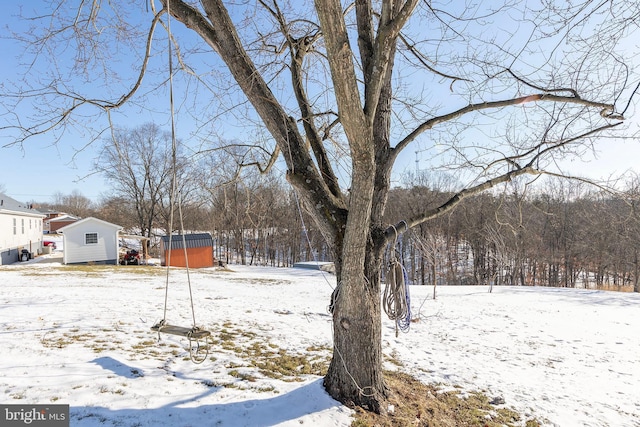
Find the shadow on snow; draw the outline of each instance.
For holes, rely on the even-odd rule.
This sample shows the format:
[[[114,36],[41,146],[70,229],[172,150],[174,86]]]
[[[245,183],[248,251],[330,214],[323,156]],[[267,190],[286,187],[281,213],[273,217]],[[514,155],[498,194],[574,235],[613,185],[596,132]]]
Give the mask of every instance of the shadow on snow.
[[[322,377],[288,392],[263,399],[255,399],[224,403],[204,404],[200,402],[205,397],[225,389],[221,387],[211,387],[199,395],[186,399],[173,401],[169,404],[155,408],[136,408],[116,409],[88,406],[70,406],[71,425],[92,426],[169,426],[173,427],[190,426],[225,426],[244,427],[273,426],[291,421],[293,426],[294,421],[306,415],[317,413],[337,407],[341,405],[327,394],[322,385]],[[91,361],[121,377],[138,378],[144,376],[142,370],[129,366],[110,357],[102,357]],[[296,426],[302,422],[295,421]],[[179,373],[173,375],[179,378]]]

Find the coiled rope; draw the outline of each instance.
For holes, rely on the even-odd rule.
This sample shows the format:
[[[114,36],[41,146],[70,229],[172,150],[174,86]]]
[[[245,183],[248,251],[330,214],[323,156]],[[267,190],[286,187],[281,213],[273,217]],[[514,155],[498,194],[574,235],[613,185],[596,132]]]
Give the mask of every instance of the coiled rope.
[[[398,329],[405,333],[409,331],[411,322],[411,313],[409,283],[406,270],[397,257],[394,249],[392,253],[386,277],[386,283],[383,296],[383,309],[390,320],[395,320],[396,338],[398,335]],[[397,232],[396,234],[396,242],[397,240]]]

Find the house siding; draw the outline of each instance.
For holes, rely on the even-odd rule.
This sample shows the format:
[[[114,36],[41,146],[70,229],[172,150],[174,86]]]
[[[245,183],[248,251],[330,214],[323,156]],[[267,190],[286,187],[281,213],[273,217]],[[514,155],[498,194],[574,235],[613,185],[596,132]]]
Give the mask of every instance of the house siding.
[[[0,209],[0,265],[10,264],[19,261],[19,255],[22,249],[28,250],[35,255],[40,253],[42,249],[42,222],[44,215],[35,210],[20,204],[16,201],[4,195],[0,195],[2,202]],[[15,232],[14,229],[14,219],[15,221]]]
[[[69,219],[71,220],[52,221],[48,221],[48,225],[46,222],[45,225],[45,231],[47,231],[50,233],[57,233],[58,230],[66,226],[74,223],[78,221],[77,219]]]

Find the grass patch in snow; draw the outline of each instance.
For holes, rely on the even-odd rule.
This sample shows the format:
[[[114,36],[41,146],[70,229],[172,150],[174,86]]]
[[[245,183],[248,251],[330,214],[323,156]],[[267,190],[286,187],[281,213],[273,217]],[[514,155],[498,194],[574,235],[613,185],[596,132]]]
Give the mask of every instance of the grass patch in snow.
[[[226,365],[226,369],[231,369],[227,374],[244,381],[253,382],[260,378],[269,378],[289,382],[302,380],[303,376],[310,375],[322,376],[326,373],[329,361],[330,349],[325,346],[309,346],[304,354],[292,354],[253,331],[248,331],[235,326],[230,322],[225,322],[214,338],[211,351],[216,352],[228,353],[236,359]],[[238,368],[243,368],[241,372]]]
[[[252,359],[253,366],[257,367],[262,375],[269,378],[280,379],[286,381],[296,381],[301,380],[301,375],[313,375],[322,376],[326,374],[328,367],[328,359],[321,356],[311,354],[299,355],[291,355],[281,348],[276,352],[270,352],[257,359]]]
[[[167,274],[165,269],[150,265],[130,265],[124,266],[116,265],[90,264],[73,264],[50,266],[46,268],[21,267],[15,269],[21,271],[22,276],[56,276],[62,273],[67,274],[83,274],[89,277],[101,277],[107,274],[124,274],[129,275],[134,274],[144,276],[158,276]]]
[[[426,385],[404,373],[387,371],[385,377],[389,393],[389,399],[390,409],[387,414],[376,414],[357,408],[351,427],[403,427],[407,426],[456,427],[470,426],[487,427],[517,426],[522,425],[522,417],[516,412],[501,405],[491,405],[491,399],[484,394],[479,392],[467,393],[465,397],[456,391],[442,391],[435,385]],[[537,427],[541,425],[534,419],[525,421],[526,427]]]
[[[236,282],[241,283],[245,285],[272,286],[279,285],[289,285],[293,283],[292,281],[284,279],[266,278],[239,278],[229,277],[224,279],[230,282]]]
[[[65,348],[70,345],[76,343],[92,343],[98,337],[92,333],[82,333],[77,329],[73,329],[68,332],[60,334],[56,331],[45,333],[40,340],[44,347],[49,348]]]
[[[256,382],[258,378],[254,375],[248,372],[240,372],[239,370],[235,369],[228,372],[228,375],[241,380],[249,382]]]

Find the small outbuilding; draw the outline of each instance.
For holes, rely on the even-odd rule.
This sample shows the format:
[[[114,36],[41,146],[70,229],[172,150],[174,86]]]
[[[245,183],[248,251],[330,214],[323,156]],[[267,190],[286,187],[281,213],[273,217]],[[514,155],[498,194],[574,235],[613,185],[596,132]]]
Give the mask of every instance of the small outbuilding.
[[[118,264],[119,253],[118,242],[118,236],[123,227],[92,217],[88,217],[63,227],[57,231],[63,235],[63,264],[70,264],[87,263],[106,264]]]
[[[168,236],[163,236],[160,243],[161,263],[163,266],[167,266],[167,259],[170,266],[179,267],[186,267],[188,262],[189,268],[196,268],[211,267],[215,265],[213,250],[213,241],[212,236],[208,233],[198,233],[196,234],[179,234]],[[171,248],[169,248],[169,237],[171,237]],[[185,259],[185,243],[186,245],[186,251],[187,259]]]

